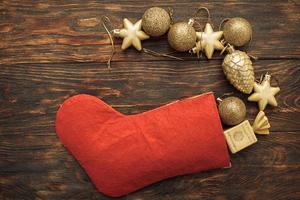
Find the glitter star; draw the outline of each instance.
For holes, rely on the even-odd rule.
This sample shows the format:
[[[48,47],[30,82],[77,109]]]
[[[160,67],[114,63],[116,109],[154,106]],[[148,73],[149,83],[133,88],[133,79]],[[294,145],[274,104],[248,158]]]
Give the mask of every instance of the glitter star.
[[[146,33],[141,30],[142,26],[141,27],[142,21],[143,20],[140,20],[134,24],[133,24],[126,18],[124,18],[123,22],[124,28],[119,30],[118,29],[114,30],[114,35],[123,38],[123,42],[121,48],[123,51],[132,45],[133,46],[138,50],[142,50],[141,40],[144,40],[149,38],[149,37]]]
[[[268,74],[266,74],[263,80],[260,84],[256,83],[254,85],[254,93],[247,99],[250,101],[258,102],[259,108],[262,112],[264,110],[268,103],[269,104],[273,106],[277,106],[277,102],[274,96],[280,91],[280,88],[278,87],[271,87],[270,84],[270,80],[271,76]]]
[[[205,51],[205,53],[208,59],[211,59],[215,49],[218,50],[223,50],[224,48],[223,44],[220,41],[221,38],[223,34],[223,31],[214,32],[211,25],[208,22],[205,27],[204,32],[196,32],[197,36],[197,40],[200,41],[202,47]]]

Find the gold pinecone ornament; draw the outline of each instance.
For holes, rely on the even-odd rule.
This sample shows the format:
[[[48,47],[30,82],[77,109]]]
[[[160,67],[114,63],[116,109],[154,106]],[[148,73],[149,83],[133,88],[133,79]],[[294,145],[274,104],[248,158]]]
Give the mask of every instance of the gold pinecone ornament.
[[[246,53],[242,51],[236,50],[229,44],[227,44],[223,51],[226,49],[229,54],[225,56],[222,66],[223,67],[223,71],[227,78],[234,87],[240,91],[244,93],[249,94],[252,92],[255,80],[254,74],[254,70],[250,58]]]

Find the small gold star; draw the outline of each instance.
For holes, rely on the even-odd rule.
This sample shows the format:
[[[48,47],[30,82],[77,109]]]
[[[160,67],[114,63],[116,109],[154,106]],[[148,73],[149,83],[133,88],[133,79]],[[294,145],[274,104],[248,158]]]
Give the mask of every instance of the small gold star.
[[[123,22],[124,28],[119,30],[120,29],[116,29],[112,31],[115,36],[123,38],[123,42],[121,48],[123,50],[124,50],[131,46],[131,45],[135,47],[138,51],[142,50],[141,40],[144,40],[149,38],[149,37],[146,33],[141,30],[142,26],[141,27],[142,21],[143,20],[140,20],[134,24],[133,24],[126,18],[124,18]]]
[[[248,100],[258,102],[259,108],[262,112],[264,110],[268,103],[269,104],[273,106],[277,106],[277,102],[274,96],[280,91],[280,88],[278,87],[272,87],[270,86],[270,82],[271,76],[268,74],[266,74],[263,80],[260,84],[256,83],[254,85],[254,93],[250,96],[249,96]]]
[[[221,38],[223,34],[223,31],[214,32],[211,25],[208,22],[205,27],[204,32],[196,32],[198,41],[200,41],[202,47],[205,51],[205,53],[208,59],[211,59],[215,49],[218,50],[223,50],[224,48],[223,44],[219,41]]]

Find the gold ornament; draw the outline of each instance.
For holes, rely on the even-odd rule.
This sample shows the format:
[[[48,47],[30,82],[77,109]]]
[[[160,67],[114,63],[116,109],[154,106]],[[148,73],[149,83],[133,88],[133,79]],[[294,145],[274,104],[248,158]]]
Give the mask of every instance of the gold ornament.
[[[221,38],[223,34],[223,31],[220,31],[214,32],[212,27],[211,24],[207,23],[206,24],[204,31],[205,32],[196,32],[198,42],[200,42],[200,45],[202,49],[204,49],[206,55],[208,59],[211,59],[215,49],[218,50],[223,50],[224,48],[223,44],[220,41]],[[195,50],[196,52],[197,50],[197,45]],[[198,48],[199,50],[199,46],[198,44]]]
[[[249,56],[244,52],[237,50],[236,50],[229,44],[225,47],[223,51],[226,49],[229,53],[224,59],[222,66],[223,67],[223,71],[227,78],[234,87],[240,91],[244,93],[249,94],[252,92],[255,79],[254,76],[254,70]]]
[[[219,113],[221,119],[224,124],[232,126],[232,125],[236,125],[240,123],[245,119],[246,113],[246,107],[243,101],[240,99],[236,97],[228,97],[223,100],[219,100],[222,102],[220,102],[218,107]]]
[[[145,32],[149,35],[155,37],[163,35],[167,32],[170,27],[171,21],[170,15],[169,15],[167,11],[162,8],[158,7],[153,7],[146,10],[142,18],[142,27]]]
[[[269,134],[269,128],[271,127],[268,121],[268,118],[266,117],[264,112],[262,111],[260,111],[256,117],[254,122],[252,126],[253,130],[256,134],[260,134],[264,135]]]
[[[178,51],[183,52],[190,50],[193,48],[196,42],[196,32],[194,28],[193,27],[193,20],[190,20],[189,23],[185,22],[179,22],[173,25],[171,25],[171,27],[168,33],[168,41],[171,47]]]
[[[121,48],[123,51],[132,45],[138,50],[142,50],[141,40],[144,40],[149,38],[149,36],[142,31],[141,28],[142,20],[140,20],[134,24],[133,24],[126,18],[124,18],[123,22],[124,28],[122,29],[117,29],[113,30],[113,34],[114,36],[123,38],[123,42]]]
[[[269,104],[273,106],[277,106],[277,102],[274,96],[280,91],[280,88],[278,87],[271,87],[270,83],[271,75],[267,74],[266,74],[263,79],[261,83],[255,83],[254,86],[254,93],[250,96],[248,98],[249,102],[250,101],[258,102],[259,108],[261,111],[264,110],[267,105],[268,104]]]
[[[196,41],[196,46],[192,48],[189,52],[197,55],[197,58],[201,57],[200,56],[200,52],[204,50],[203,49],[200,41],[198,41],[197,43]]]
[[[224,131],[225,138],[231,152],[234,153],[235,153],[257,142],[257,139],[250,124],[248,120],[246,120],[241,123],[229,129]]]
[[[252,34],[252,29],[251,25],[246,19],[237,17],[236,18],[232,18],[228,20],[225,24],[223,29],[224,33],[224,37],[227,42],[235,46],[242,46],[249,42],[251,40]]]

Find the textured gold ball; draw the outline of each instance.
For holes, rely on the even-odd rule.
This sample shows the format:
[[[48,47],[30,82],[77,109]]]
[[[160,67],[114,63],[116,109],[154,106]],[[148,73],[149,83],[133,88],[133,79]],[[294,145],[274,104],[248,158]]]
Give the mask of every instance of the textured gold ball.
[[[158,7],[153,7],[146,10],[142,18],[142,27],[145,32],[149,35],[155,37],[160,36],[166,33],[170,27],[171,21],[170,17],[167,11],[162,8]]]
[[[183,52],[187,51],[191,49],[195,46],[196,42],[196,34],[195,30],[192,25],[191,25],[186,22],[180,22],[171,26],[171,27],[168,33],[168,41],[171,47],[178,51]]]
[[[246,107],[243,101],[240,99],[236,97],[228,97],[221,101],[221,102],[218,107],[219,113],[220,116],[223,123],[231,126],[236,125],[240,123],[245,119],[246,115]]]
[[[224,25],[223,32],[224,37],[227,42],[235,46],[242,46],[248,43],[250,40],[252,36],[252,29],[251,25],[246,19],[237,17],[236,18],[232,18],[227,21]]]

